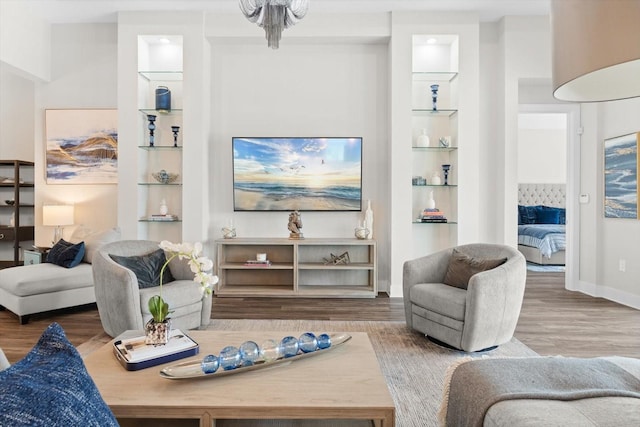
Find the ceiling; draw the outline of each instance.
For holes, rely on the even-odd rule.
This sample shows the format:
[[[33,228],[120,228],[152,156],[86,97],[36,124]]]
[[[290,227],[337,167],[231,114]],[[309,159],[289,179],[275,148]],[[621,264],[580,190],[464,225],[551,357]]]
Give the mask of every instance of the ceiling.
[[[550,7],[550,0],[310,0],[309,14],[342,13],[376,13],[394,11],[436,11],[477,12],[482,22],[495,21],[506,15],[548,15]],[[238,0],[27,0],[34,12],[39,12],[50,23],[103,23],[116,22],[118,11],[198,11],[232,13],[239,12]],[[4,2],[15,1],[28,2],[25,0],[0,0]]]

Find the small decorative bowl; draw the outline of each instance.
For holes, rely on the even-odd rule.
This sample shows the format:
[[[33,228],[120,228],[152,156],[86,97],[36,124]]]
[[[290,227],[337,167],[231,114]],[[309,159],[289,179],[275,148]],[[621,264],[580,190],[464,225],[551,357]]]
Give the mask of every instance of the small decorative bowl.
[[[355,229],[355,237],[362,240],[367,238],[369,234],[369,230],[367,228],[363,227],[358,227],[356,228]]]
[[[6,199],[8,200],[5,200],[6,205],[13,206],[15,204],[15,200],[11,199]]]
[[[170,173],[166,171],[164,169],[158,172],[152,173],[152,176],[159,182],[163,184],[169,184],[174,182],[178,179],[179,175],[175,173]]]

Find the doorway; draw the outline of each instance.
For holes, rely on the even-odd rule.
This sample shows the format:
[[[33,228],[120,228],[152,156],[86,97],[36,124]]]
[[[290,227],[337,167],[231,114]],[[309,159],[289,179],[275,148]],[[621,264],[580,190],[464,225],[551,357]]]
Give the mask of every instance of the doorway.
[[[571,288],[576,279],[574,272],[579,271],[579,225],[578,204],[580,161],[579,139],[580,119],[579,105],[565,104],[521,104],[519,114],[518,151],[518,183],[533,182],[552,184],[564,184],[566,217],[566,245],[564,270],[565,274],[565,287]]]

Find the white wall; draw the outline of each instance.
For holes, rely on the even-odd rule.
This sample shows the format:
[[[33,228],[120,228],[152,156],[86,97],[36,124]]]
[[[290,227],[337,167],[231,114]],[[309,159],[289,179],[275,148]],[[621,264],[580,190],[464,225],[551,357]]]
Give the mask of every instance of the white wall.
[[[367,200],[371,200],[375,216],[374,237],[379,240],[379,259],[382,269],[388,269],[388,242],[383,236],[388,213],[389,196],[386,190],[388,163],[385,155],[389,144],[387,114],[388,96],[387,45],[366,43],[325,44],[319,41],[311,45],[294,45],[274,51],[261,44],[236,44],[214,43],[212,48],[211,139],[210,163],[213,181],[210,203],[212,237],[220,239],[222,227],[232,219],[239,237],[287,237],[288,212],[233,212],[232,154],[231,141],[233,136],[363,137],[363,211]],[[307,237],[353,237],[355,227],[363,218],[362,212],[303,212],[303,234]]]
[[[36,165],[35,171],[36,217],[36,245],[49,246],[53,231],[52,227],[41,227],[42,219],[41,206],[47,204],[75,204],[75,222],[95,231],[116,226],[117,190],[119,185],[50,185],[45,182],[45,109],[117,108],[116,98],[117,76],[117,27],[112,24],[74,24],[72,25],[53,25],[51,35],[52,52],[51,81],[39,85],[36,91],[35,124],[35,148],[34,157]]]
[[[604,154],[604,139],[639,131],[637,119],[640,115],[640,98],[626,100],[598,103],[582,104],[581,114],[584,131],[581,140],[581,164],[580,193],[589,195],[589,202],[580,206],[580,272],[579,281],[569,284],[573,290],[578,290],[595,296],[599,296],[640,309],[640,231],[640,220],[604,218],[604,181],[603,176]],[[626,260],[626,272],[619,271],[619,260]]]
[[[51,54],[50,46],[51,34],[51,25],[44,20],[39,12],[37,5],[27,1],[18,1],[2,0],[0,4],[0,62],[9,66],[17,73],[37,79],[46,81],[50,80]]]
[[[567,132],[566,115],[562,114],[540,113],[520,113],[518,129],[518,183],[566,183],[567,175],[567,147],[566,138]]]
[[[34,82],[18,75],[6,67],[0,67],[0,159],[14,159],[30,161],[34,161],[34,113],[35,93]]]

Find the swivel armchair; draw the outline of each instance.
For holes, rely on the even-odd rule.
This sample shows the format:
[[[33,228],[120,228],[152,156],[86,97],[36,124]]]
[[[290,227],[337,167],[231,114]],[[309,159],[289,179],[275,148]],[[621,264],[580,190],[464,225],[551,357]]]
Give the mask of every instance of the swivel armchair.
[[[96,301],[102,325],[106,333],[114,337],[127,330],[143,330],[145,324],[151,317],[148,307],[148,302],[151,297],[158,294],[158,286],[139,289],[137,278],[133,271],[117,263],[111,258],[110,254],[122,256],[139,256],[149,254],[159,249],[159,242],[140,240],[123,240],[104,245],[97,251],[92,265],[95,289]],[[210,295],[203,295],[201,287],[193,279],[193,275],[186,261],[176,257],[170,261],[168,268],[175,280],[162,286],[162,297],[169,305],[171,312],[172,327],[184,330],[206,327],[210,323],[212,299]]]
[[[409,327],[419,331],[429,337],[456,349],[471,352],[485,350],[507,342],[512,338],[519,316],[524,294],[526,277],[526,261],[523,255],[514,248],[505,245],[474,243],[447,249],[416,259],[405,262],[403,270],[403,293],[406,322]],[[473,274],[465,285],[453,286],[445,283],[451,258],[461,252],[472,263],[485,260],[500,260],[499,266]]]

